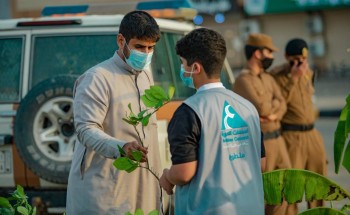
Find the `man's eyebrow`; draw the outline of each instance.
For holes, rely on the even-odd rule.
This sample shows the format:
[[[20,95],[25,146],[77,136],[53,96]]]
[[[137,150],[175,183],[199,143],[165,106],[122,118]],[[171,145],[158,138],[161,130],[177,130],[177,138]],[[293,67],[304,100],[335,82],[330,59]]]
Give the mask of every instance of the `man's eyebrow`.
[[[136,44],[135,47],[143,48],[148,47],[148,48],[155,47],[155,45],[147,46],[140,44]]]

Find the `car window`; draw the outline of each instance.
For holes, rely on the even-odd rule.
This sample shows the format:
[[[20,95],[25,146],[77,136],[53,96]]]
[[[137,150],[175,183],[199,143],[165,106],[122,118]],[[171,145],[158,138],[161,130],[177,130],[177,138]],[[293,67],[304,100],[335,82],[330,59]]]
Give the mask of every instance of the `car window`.
[[[0,38],[0,102],[15,101],[19,100],[20,92],[20,83],[21,81],[20,74],[22,67],[22,61],[23,45],[24,37],[19,38]]]
[[[231,90],[232,89],[232,85],[229,81],[230,79],[228,75],[228,72],[225,66],[224,66],[221,72],[221,76],[220,79],[223,84],[226,88]]]
[[[111,57],[117,49],[116,38],[115,34],[107,35],[63,35],[62,36],[42,35],[33,37],[34,39],[30,84],[31,87],[48,78],[58,75],[64,75],[71,74],[80,75],[88,69],[97,64]],[[160,40],[157,44],[153,55],[151,67],[155,84],[167,89],[171,85],[176,87],[174,99],[184,99],[194,94],[195,90],[184,86],[179,76],[180,66],[180,61],[175,51],[176,42],[185,34],[175,33],[163,32]],[[228,77],[222,77],[223,81],[228,81]],[[223,72],[222,76],[226,76]]]
[[[64,75],[71,74],[80,75],[88,69],[97,64],[111,57],[117,49],[116,39],[116,35],[111,33],[111,35],[84,35],[62,36],[38,36],[34,37],[34,44],[32,66],[31,87],[42,81],[53,76],[64,74]]]

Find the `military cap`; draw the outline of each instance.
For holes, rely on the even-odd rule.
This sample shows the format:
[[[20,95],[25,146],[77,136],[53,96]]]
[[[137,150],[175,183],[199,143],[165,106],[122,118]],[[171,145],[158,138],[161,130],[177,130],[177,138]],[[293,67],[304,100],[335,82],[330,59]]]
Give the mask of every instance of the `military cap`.
[[[296,38],[297,39],[293,39],[288,42],[285,48],[285,54],[289,56],[301,55],[305,57],[309,56],[308,55],[308,47],[306,42],[302,39]]]
[[[269,36],[265,34],[257,33],[253,33],[251,34],[250,34],[247,40],[246,45],[254,46],[257,47],[261,47],[269,49],[272,51],[278,51],[278,50],[274,44],[272,42],[272,38]]]

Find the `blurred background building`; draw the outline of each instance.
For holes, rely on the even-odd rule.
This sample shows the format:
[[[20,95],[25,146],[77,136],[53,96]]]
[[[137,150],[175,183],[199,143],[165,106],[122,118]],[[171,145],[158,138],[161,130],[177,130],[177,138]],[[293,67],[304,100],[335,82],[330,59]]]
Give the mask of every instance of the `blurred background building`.
[[[350,18],[350,0],[236,0],[189,0],[190,4],[199,12],[192,20],[195,24],[212,28],[222,33],[227,40],[228,48],[228,59],[231,66],[236,73],[243,67],[245,62],[243,51],[245,39],[249,33],[258,32],[265,33],[271,36],[279,50],[275,55],[275,59],[274,65],[282,63],[284,59],[284,47],[288,40],[297,37],[305,39],[308,43],[310,47],[310,59],[312,67],[317,71],[318,76],[337,77],[350,77],[350,29],[347,22]],[[136,4],[144,1],[136,0],[0,0],[0,19],[10,18],[31,17],[39,17],[44,6],[65,5],[73,5],[86,4],[90,5],[89,14],[102,14],[125,13],[136,8]]]

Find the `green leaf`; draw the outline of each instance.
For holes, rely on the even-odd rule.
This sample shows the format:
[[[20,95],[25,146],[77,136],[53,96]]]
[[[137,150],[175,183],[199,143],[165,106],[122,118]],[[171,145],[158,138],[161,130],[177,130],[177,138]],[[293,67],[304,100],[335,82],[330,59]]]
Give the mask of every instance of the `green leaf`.
[[[125,171],[129,173],[133,172],[138,166],[139,165],[135,163],[134,165],[127,169]]]
[[[128,123],[128,124],[136,126],[138,123],[139,122],[135,121],[125,118],[122,118],[122,120]]]
[[[138,114],[138,118],[140,118],[140,120],[143,116],[145,112],[146,113],[148,110],[147,109],[142,111]]]
[[[154,108],[157,109],[161,107],[162,105],[163,107],[163,101],[158,101],[160,102],[156,105],[155,106]]]
[[[341,209],[342,212],[350,211],[350,205],[346,205],[348,204],[344,205]]]
[[[133,113],[131,105],[131,103],[128,104],[128,109],[129,109],[131,113]]]
[[[170,86],[168,90],[168,99],[171,100],[172,99],[175,92],[175,87],[174,86]]]
[[[7,208],[1,208],[0,206],[0,214],[3,215],[13,215],[14,213],[13,209]]]
[[[150,98],[146,96],[148,95],[142,95],[141,98],[142,101],[146,107],[150,107],[153,108],[158,102],[159,101],[155,101],[148,99]]]
[[[150,89],[146,89],[145,92],[145,94],[144,94],[148,99],[152,101],[157,102],[162,99],[157,98],[154,94],[155,94],[154,90]]]
[[[121,158],[117,158],[113,163],[114,166],[119,170],[124,170],[129,173],[135,170],[139,165],[138,163],[134,161],[127,157],[119,157]]]
[[[350,197],[349,193],[337,184],[323,176],[313,172],[305,170],[293,169],[284,169],[263,173],[264,192],[265,203],[271,205],[280,205],[284,199],[290,204],[302,201],[305,194],[305,201],[320,200],[324,200],[328,201],[339,200]]]
[[[338,123],[334,136],[334,146],[333,144],[334,150],[334,156],[335,172],[338,173],[339,171],[341,160],[345,144],[346,139],[345,130],[346,122],[344,121],[339,120]]]
[[[138,123],[143,119],[136,116],[130,116],[129,119],[130,121]]]
[[[25,195],[23,187],[19,185],[17,185],[17,189],[16,190],[18,194],[22,197],[25,197],[26,199],[26,195]]]
[[[131,212],[127,212],[123,215],[132,215],[132,213]]]
[[[346,113],[346,117],[345,132],[346,137],[350,132],[350,106],[347,106],[346,109],[347,115]]]
[[[344,153],[343,162],[342,164],[344,168],[345,166],[345,168],[350,174],[350,139],[349,141],[346,148],[345,152]]]
[[[144,215],[143,211],[141,209],[137,209],[135,212],[135,215]]]
[[[341,211],[338,210],[333,208],[318,207],[316,208],[310,209],[305,211],[301,213],[298,214],[300,215],[347,215]]]
[[[140,162],[142,158],[142,152],[140,151],[132,151],[131,154],[136,161]]]
[[[158,210],[154,210],[152,211],[147,215],[158,215],[159,213],[159,211]]]
[[[29,215],[29,213],[28,209],[22,206],[18,206],[20,207],[17,207],[17,210],[20,214],[25,215]]]
[[[126,153],[123,149],[123,148],[118,145],[117,146],[119,151],[121,155],[125,156],[126,154]]]
[[[0,207],[3,208],[12,208],[12,207],[8,199],[3,197],[0,197]]]
[[[151,116],[151,114],[146,115],[144,118],[143,118],[141,122],[143,126],[147,126],[149,122],[149,120]]]
[[[113,163],[113,164],[117,169],[122,170],[126,170],[132,167],[133,165],[134,167],[134,163],[132,162],[130,158],[126,157],[120,157],[116,159]]]
[[[162,87],[158,86],[152,86],[150,87],[151,93],[151,95],[159,100],[168,100],[168,97],[166,93]]]
[[[36,215],[36,207],[34,207],[32,211],[31,215]],[[64,213],[64,215],[65,215],[65,214]]]

